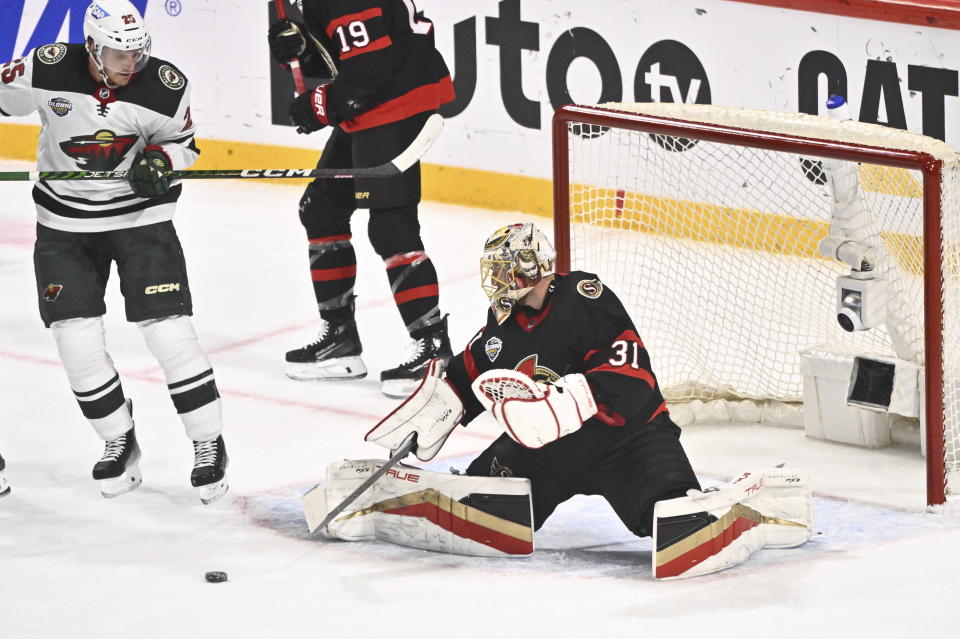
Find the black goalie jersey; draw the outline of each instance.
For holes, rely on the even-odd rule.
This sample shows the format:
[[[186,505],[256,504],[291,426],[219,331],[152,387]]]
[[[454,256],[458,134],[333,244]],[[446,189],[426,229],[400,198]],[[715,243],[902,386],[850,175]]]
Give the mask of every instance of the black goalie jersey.
[[[488,312],[487,324],[469,343],[466,349],[451,360],[446,374],[464,402],[466,413],[463,423],[468,423],[484,410],[470,388],[471,382],[480,374],[494,368],[519,370],[539,382],[550,382],[568,374],[585,374],[599,406],[599,413],[585,423],[586,427],[604,427],[641,426],[667,410],[645,348],[631,319],[618,298],[595,275],[583,272],[556,275],[540,313],[521,307],[516,309],[502,325],[498,325],[492,312]]]
[[[178,69],[163,60],[151,58],[145,68],[125,87],[111,89],[93,80],[88,69],[88,55],[83,44],[50,44],[38,48],[0,67],[0,115],[27,115],[37,110],[43,123],[39,140],[37,167],[38,171],[108,171],[129,169],[136,154],[149,145],[159,146],[169,157],[175,170],[185,169],[193,164],[199,153],[194,143],[194,124],[190,113],[188,80]],[[144,199],[135,195],[126,180],[104,181],[40,181],[33,190],[39,224],[59,230],[77,232],[96,232],[147,225],[172,219],[181,187],[176,183],[166,195]]]

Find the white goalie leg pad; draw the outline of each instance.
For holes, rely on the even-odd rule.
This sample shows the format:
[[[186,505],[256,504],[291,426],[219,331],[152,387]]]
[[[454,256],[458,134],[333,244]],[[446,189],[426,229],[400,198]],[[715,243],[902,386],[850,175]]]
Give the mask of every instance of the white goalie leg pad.
[[[186,316],[173,316],[164,318],[139,322],[138,326],[149,349],[163,370],[172,399],[183,424],[187,437],[194,441],[208,441],[218,438],[223,428],[221,403],[216,387],[212,366],[201,348],[190,318]]]
[[[519,478],[479,477],[434,472],[402,465],[393,468],[328,525],[325,536],[351,541],[376,539],[420,549],[474,556],[526,556],[534,552],[530,480]],[[325,488],[319,486],[304,495],[304,509],[309,528],[313,528],[336,506],[379,467],[385,460],[346,460],[328,465]]]
[[[807,474],[802,470],[778,468],[764,471],[743,473],[731,486],[715,491],[692,491],[685,497],[656,502],[654,514],[653,557],[653,576],[661,579],[697,576],[716,572],[742,563],[761,548],[784,548],[798,546],[809,540],[812,534],[813,518],[811,491]]]

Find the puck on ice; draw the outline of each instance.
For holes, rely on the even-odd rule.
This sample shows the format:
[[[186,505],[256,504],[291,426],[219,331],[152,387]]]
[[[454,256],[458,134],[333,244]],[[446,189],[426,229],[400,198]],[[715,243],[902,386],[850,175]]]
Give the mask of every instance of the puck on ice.
[[[218,583],[227,581],[228,577],[226,572],[218,571],[211,571],[205,573],[205,581],[212,583]]]

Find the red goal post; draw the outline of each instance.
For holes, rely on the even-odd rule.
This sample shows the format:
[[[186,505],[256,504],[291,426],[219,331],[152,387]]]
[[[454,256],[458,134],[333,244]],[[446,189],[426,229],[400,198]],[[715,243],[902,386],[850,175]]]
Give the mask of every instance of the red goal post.
[[[624,300],[650,349],[655,370],[669,402],[719,398],[795,402],[803,400],[802,354],[829,352],[824,357],[866,356],[914,364],[918,369],[918,418],[927,458],[927,503],[938,506],[960,487],[960,395],[960,154],[939,140],[881,126],[806,115],[688,104],[612,104],[560,107],[553,119],[554,225],[558,270],[596,271]],[[852,269],[817,250],[822,240],[834,236],[856,236],[879,262],[874,274],[884,282],[884,324],[868,331],[846,332],[837,325],[837,279]],[[837,202],[851,178],[854,184],[845,213]]]

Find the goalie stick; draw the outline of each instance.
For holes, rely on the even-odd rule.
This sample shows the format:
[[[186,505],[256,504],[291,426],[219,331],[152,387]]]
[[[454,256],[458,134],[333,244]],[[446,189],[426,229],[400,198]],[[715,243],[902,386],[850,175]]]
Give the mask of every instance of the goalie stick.
[[[328,513],[318,525],[311,527],[308,521],[308,530],[311,534],[317,530],[322,530],[380,478],[401,461],[416,447],[416,432],[412,432],[404,440],[390,459]],[[323,486],[317,485],[304,494],[302,499],[305,504],[309,503],[314,492],[319,490],[321,495],[325,489]]]
[[[241,179],[318,178],[336,179],[371,178],[392,177],[401,174],[419,161],[439,135],[443,126],[443,117],[435,113],[429,117],[420,132],[407,148],[391,161],[375,167],[353,168],[294,169],[234,169],[169,171],[164,174],[171,179]],[[114,180],[127,179],[128,170],[116,171],[42,171],[0,172],[0,181],[81,180]]]

